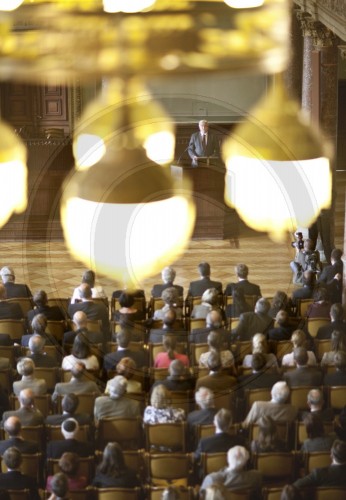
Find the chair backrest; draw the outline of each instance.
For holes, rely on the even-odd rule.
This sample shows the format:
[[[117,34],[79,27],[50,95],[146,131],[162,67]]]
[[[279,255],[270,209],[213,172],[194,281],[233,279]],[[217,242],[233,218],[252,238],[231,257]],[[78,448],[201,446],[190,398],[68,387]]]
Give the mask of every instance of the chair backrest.
[[[159,380],[162,380],[164,379],[168,376],[168,372],[169,373],[167,368],[149,368],[149,375],[150,385]]]
[[[77,408],[76,413],[86,413],[90,415],[93,415],[94,409],[94,403],[97,396],[99,396],[94,393],[87,393],[83,394],[78,394],[79,403]],[[58,412],[61,412],[61,403],[63,396],[59,395],[58,400]]]
[[[235,357],[237,363],[240,364],[242,363],[245,356],[252,353],[252,342],[251,340],[249,341],[236,341],[236,342],[233,349]],[[232,324],[232,329],[233,327],[233,322]]]
[[[207,437],[213,436],[215,433],[215,427],[212,423],[207,425],[197,425],[195,426],[195,430],[196,442],[198,443],[200,439]]]
[[[329,486],[327,487],[319,487],[314,490],[314,500],[345,500],[345,488],[343,487],[339,487],[341,488]]]
[[[60,343],[61,343],[63,339],[64,333],[66,331],[67,327],[66,321],[62,320],[61,321],[55,320],[47,320],[46,332],[50,334]]]
[[[98,500],[141,500],[141,490],[138,486],[133,488],[98,488],[97,493],[98,491]]]
[[[162,453],[158,454],[150,453],[145,453],[145,459],[147,467],[147,474],[150,479],[150,484],[154,486],[159,486],[178,485],[187,486],[192,472],[192,459],[190,454],[180,453]]]
[[[205,328],[206,324],[206,320],[205,319],[195,318],[191,318],[190,316],[186,322],[187,327],[188,331],[192,331],[192,330],[201,328]]]
[[[305,317],[307,311],[309,307],[313,302],[313,299],[298,299],[297,302],[297,316],[304,317]]]
[[[22,462],[20,468],[22,473],[27,475],[34,479],[40,484],[41,479],[42,465],[42,455],[40,452],[35,454],[22,454]],[[3,473],[8,471],[6,464],[2,459],[1,464],[1,469]]]
[[[284,355],[291,352],[292,350],[292,342],[289,340],[275,341],[271,340],[270,342],[269,340],[269,347],[272,352],[276,355],[277,359],[281,361]]]
[[[145,463],[144,456],[145,452],[144,449],[137,449],[135,450],[123,450],[124,461],[126,466],[132,470],[135,471],[137,475],[144,484],[145,480]],[[137,442],[137,447],[139,447],[140,442]]]
[[[252,309],[254,309],[257,301],[260,298],[256,295],[245,295],[244,298],[248,305],[252,307]]]
[[[249,411],[253,403],[257,401],[270,401],[271,399],[271,389],[269,388],[260,388],[258,389],[245,389],[244,394],[245,392],[245,399],[246,411]]]
[[[12,391],[13,383],[13,379],[12,370],[10,369],[3,369],[5,370],[0,370],[0,385],[9,395]]]
[[[217,472],[227,466],[227,452],[220,452],[218,453],[201,453],[201,465],[203,472],[203,477],[213,472]]]
[[[144,428],[146,441],[146,446],[147,450],[173,452],[185,452],[187,447],[186,444],[186,422],[176,422],[174,423],[144,424]]]
[[[295,436],[296,440],[296,445],[295,443],[296,450],[299,450],[304,441],[308,438],[305,425],[303,421],[297,421],[296,424]],[[326,435],[331,434],[334,430],[334,422],[332,421],[330,422],[323,422],[323,425],[324,429]]]
[[[318,361],[321,361],[323,354],[332,350],[331,345],[331,340],[329,339],[315,339],[314,341],[315,353]]]
[[[92,320],[88,319],[87,324],[87,329],[91,332],[101,332],[102,330],[102,321],[100,320]]]
[[[103,450],[107,443],[111,441],[115,441],[119,443],[123,449],[139,449],[143,443],[143,435],[141,419],[137,418],[107,418],[103,419],[100,419],[98,423],[98,431],[96,437],[96,443],[97,449]]]
[[[40,410],[44,417],[48,416],[50,414],[51,410],[51,398],[50,394],[46,394],[42,395],[38,395],[34,396],[34,404],[37,409]],[[10,407],[15,410],[17,410],[20,406],[18,398],[13,394],[11,394],[10,397]]]
[[[42,424],[38,426],[23,426],[21,429],[21,434],[25,440],[36,442],[39,447],[40,450],[45,451],[46,444],[45,439],[45,428]],[[5,439],[9,438],[8,434],[4,430]]]
[[[170,391],[171,402],[171,406],[174,408],[180,408],[184,410],[186,416],[190,411],[193,411],[195,403],[194,400],[194,391],[190,390],[186,391]]]
[[[44,379],[46,382],[48,390],[49,391],[53,392],[53,391],[55,387],[56,383],[60,382],[61,378],[61,370],[58,368],[36,367],[35,366],[35,371],[34,373],[36,378]]]
[[[277,432],[278,437],[285,442],[288,442],[289,438],[289,433],[291,426],[286,422],[275,422],[276,426]],[[254,423],[255,424],[250,424],[249,429],[249,437],[250,441],[255,440],[258,438],[259,432],[259,425]]]
[[[18,297],[16,298],[11,298],[6,300],[6,302],[13,303],[18,303],[20,306],[24,315],[26,316],[28,312],[32,309],[33,309],[34,305],[33,301],[31,297]]]
[[[78,472],[81,476],[85,476],[88,480],[88,484],[94,476],[95,472],[95,459],[93,455],[88,457],[79,457],[79,468]],[[59,459],[53,459],[47,458],[46,463],[47,475],[53,475],[60,471],[59,465]]]
[[[190,343],[190,348],[192,365],[196,367],[199,363],[199,359],[201,355],[202,354],[209,351],[209,346],[207,343],[201,344]]]
[[[17,341],[21,339],[25,332],[25,324],[24,319],[1,319],[0,322],[0,333],[6,333],[10,336],[12,340],[16,340]]]
[[[16,368],[16,360],[18,356],[19,358],[21,351],[20,346],[0,346],[0,357],[4,357],[4,358],[8,359],[12,367]]]
[[[165,303],[164,302],[160,297],[151,297],[150,300],[149,307],[150,315],[153,316],[155,311],[163,308]]]
[[[45,429],[47,442],[56,440],[60,440],[64,439],[64,438],[61,431],[61,425],[54,426],[52,425],[47,425],[46,423]],[[89,425],[79,425],[79,430],[76,438],[80,441],[86,442],[90,441],[91,434],[91,430]]]
[[[314,469],[327,467],[331,465],[331,454],[330,449],[329,451],[319,452],[312,452],[304,454],[304,466],[306,474],[310,474]]]
[[[316,387],[306,386],[301,386],[299,387],[291,387],[290,390],[290,403],[298,409],[300,410],[305,409],[307,409],[307,396],[310,390],[315,388]],[[318,388],[321,389],[321,387]]]
[[[271,452],[267,453],[253,454],[253,460],[254,466],[258,471],[262,473],[264,481],[268,481],[285,480],[289,482],[293,480],[295,471],[295,452]]]
[[[55,306],[60,308],[61,311],[65,317],[68,317],[68,307],[70,303],[70,299],[66,297],[58,297],[56,298],[48,298],[48,305],[51,307]]]
[[[231,411],[234,410],[235,399],[236,395],[236,391],[232,389],[226,389],[228,390],[218,392],[214,392],[214,404],[216,409],[219,410],[223,408],[231,410]]]
[[[329,386],[327,390],[328,390],[328,398],[329,406],[333,408],[335,410],[340,411],[344,408],[346,401],[346,386]]]
[[[262,489],[262,500],[281,500],[282,486],[280,487],[267,487]]]
[[[188,487],[184,487],[180,486],[178,490],[180,500],[193,500],[195,499],[194,488],[190,486]],[[147,490],[147,495],[146,495],[149,500],[161,500],[162,496],[162,494],[165,489],[164,487],[149,487]]]
[[[318,331],[320,327],[330,324],[330,320],[323,318],[310,318],[307,320],[307,324],[306,326],[308,331],[312,337],[316,337]]]

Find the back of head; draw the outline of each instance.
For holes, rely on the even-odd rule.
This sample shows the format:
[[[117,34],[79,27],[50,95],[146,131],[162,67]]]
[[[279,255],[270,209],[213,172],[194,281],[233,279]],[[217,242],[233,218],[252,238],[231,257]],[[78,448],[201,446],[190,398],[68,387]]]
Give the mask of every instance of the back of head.
[[[61,425],[61,431],[65,439],[72,439],[76,438],[77,435],[79,430],[79,425],[77,421],[73,418],[69,418],[65,420],[64,420]]]
[[[133,306],[135,301],[133,295],[126,292],[122,292],[119,298],[119,303],[121,307],[130,308]]]
[[[319,302],[328,301],[329,299],[329,293],[327,289],[323,286],[319,286],[314,290],[313,294],[313,298],[314,302]]]
[[[127,379],[131,378],[133,376],[136,369],[136,364],[134,360],[132,358],[128,357],[123,357],[116,366],[116,371],[118,375],[122,375],[123,376]]]
[[[303,330],[297,329],[299,330],[296,330],[292,333],[291,340],[294,348],[301,347],[299,346],[304,346],[306,340],[306,336]]]
[[[315,248],[315,243],[312,239],[308,238],[307,237],[304,241],[304,250],[312,252]]]
[[[34,316],[34,317],[31,324],[32,330],[35,333],[39,335],[44,335],[47,325],[47,319],[45,315],[43,314],[38,314]]]
[[[330,313],[330,314],[332,321],[343,321],[344,317],[344,309],[341,303],[335,303],[331,306]]]
[[[201,277],[209,277],[210,275],[210,267],[209,263],[205,262],[201,262],[198,266],[198,271]]]
[[[303,284],[312,288],[314,286],[315,282],[315,274],[314,272],[310,270],[306,270],[303,274]]]
[[[344,441],[339,440],[335,440],[332,447],[331,452],[333,459],[336,463],[341,465],[346,463],[346,442]]]
[[[255,312],[259,314],[266,314],[268,313],[270,308],[270,304],[268,300],[264,298],[261,298],[257,300],[255,307]]]
[[[169,308],[164,314],[163,319],[163,323],[166,327],[171,328],[173,328],[173,326],[176,320],[176,312],[174,308]]]
[[[120,375],[116,375],[109,383],[109,387],[110,397],[113,399],[118,399],[122,397],[126,392],[127,388],[127,382],[126,378]]]
[[[214,406],[214,395],[212,391],[208,388],[204,387],[200,387],[195,393],[195,400],[197,405],[202,409],[213,408]]]
[[[128,348],[129,345],[131,340],[131,334],[129,329],[121,329],[120,332],[117,333],[116,338],[117,342],[120,347],[125,349]]]
[[[279,381],[274,384],[271,390],[271,395],[273,402],[280,404],[283,404],[287,402],[290,395],[290,390],[287,384],[283,381]]]
[[[289,320],[289,316],[286,310],[279,310],[275,318],[276,323],[280,326],[284,326],[288,324]]]
[[[69,452],[65,452],[61,457],[58,464],[61,471],[69,477],[72,477],[76,475],[78,471],[79,467],[79,457],[77,453]]]
[[[221,328],[222,324],[222,316],[220,311],[216,310],[211,310],[207,315],[206,319],[206,323],[207,327],[212,328],[218,329]]]
[[[12,282],[16,281],[15,280],[15,276],[13,268],[8,266],[4,266],[0,271],[0,273],[3,283]]]
[[[337,351],[334,356],[334,360],[335,368],[339,371],[346,372],[346,352],[344,351]]]
[[[252,370],[256,372],[258,372],[264,369],[266,365],[266,358],[264,354],[264,353],[259,352],[255,352],[252,356],[251,365]]]
[[[176,340],[174,336],[170,336],[166,335],[164,336],[163,337],[163,346],[168,355],[169,359],[174,360],[175,358],[175,354]]]
[[[168,407],[171,402],[171,398],[169,390],[162,384],[156,385],[153,389],[150,400],[152,406],[158,409]]]
[[[35,365],[32,359],[28,358],[21,358],[17,364],[17,371],[19,375],[24,376],[29,376],[33,374],[34,373]]]
[[[267,344],[265,335],[261,333],[257,333],[253,336],[252,343],[252,348],[253,352],[255,352],[266,353],[267,349]]]
[[[83,334],[79,333],[75,337],[72,349],[72,353],[76,358],[81,359],[85,359],[89,357],[91,353],[90,346],[85,337]]]
[[[293,357],[295,361],[298,366],[306,366],[308,362],[308,353],[306,348],[304,347],[298,347],[294,349],[294,352]]]
[[[331,259],[333,262],[337,262],[340,261],[343,253],[342,250],[338,249],[333,249],[331,253]]]
[[[4,423],[4,429],[8,434],[11,437],[16,437],[20,435],[21,431],[21,423],[20,419],[16,416],[9,416]]]
[[[76,326],[77,329],[87,328],[87,324],[88,320],[87,315],[82,311],[76,311],[73,316],[73,322]]]
[[[34,304],[38,307],[41,307],[47,305],[48,301],[48,298],[46,292],[43,290],[39,290],[34,294],[33,299]]]
[[[21,407],[27,408],[31,408],[34,404],[34,394],[32,390],[30,389],[22,389],[19,394],[19,400]]]
[[[62,402],[62,411],[70,414],[74,414],[79,404],[79,399],[77,395],[73,393],[69,394],[67,394],[63,397]]]
[[[309,439],[313,439],[318,437],[322,437],[324,434],[324,427],[322,418],[314,412],[310,412],[306,414],[305,415],[303,421],[306,429],[307,435]]]
[[[208,357],[207,364],[210,371],[216,372],[220,370],[222,366],[220,354],[216,351],[211,351]]]
[[[176,272],[175,271],[172,267],[168,266],[163,269],[161,274],[163,282],[166,283],[173,283],[176,276]]]
[[[77,378],[75,379],[80,379],[82,378],[84,373],[85,373],[85,364],[81,362],[75,362],[72,367],[71,370],[72,377]]]
[[[88,300],[92,298],[92,291],[90,285],[86,283],[82,283],[78,288],[79,295],[81,299]]]
[[[323,398],[323,394],[321,390],[316,388],[317,389],[311,389],[308,393],[307,397],[307,401],[308,405],[313,407],[322,408],[324,402]]]
[[[45,344],[45,339],[43,336],[37,335],[33,335],[29,338],[29,342],[28,345],[31,352],[35,354],[41,353],[43,351]]]
[[[232,417],[232,413],[227,409],[221,408],[216,414],[214,418],[214,423],[217,428],[223,432],[227,433],[229,431],[233,421]]]
[[[212,331],[209,332],[207,339],[208,344],[211,350],[212,349],[218,351],[221,349],[222,343],[222,337],[220,333],[220,332],[212,330]]]
[[[113,477],[117,477],[121,475],[126,468],[123,453],[121,448],[119,444],[115,442],[111,442],[106,445],[103,454],[102,461],[98,469],[102,473],[108,476]]]
[[[168,305],[172,307],[176,305],[178,301],[179,297],[176,288],[172,287],[170,287],[163,290],[161,297],[164,302]]]
[[[4,452],[3,456],[3,460],[8,469],[14,470],[19,468],[22,462],[22,455],[18,448],[14,447],[10,447]]]
[[[227,454],[228,468],[229,469],[233,471],[239,471],[244,469],[249,459],[249,452],[244,447],[240,446],[235,446],[229,450]]]
[[[69,489],[67,476],[62,472],[57,472],[53,477],[51,483],[51,489],[55,496],[57,500],[66,498],[66,496],[68,493]]]
[[[89,285],[91,287],[89,288],[94,288],[95,282],[95,275],[94,271],[90,270],[88,270],[84,272],[82,276],[82,283],[85,283]]]
[[[343,331],[334,330],[331,335],[331,344],[332,350],[337,351],[346,351],[346,335]]]
[[[274,295],[271,306],[274,308],[280,308],[285,309],[285,308],[287,305],[288,301],[288,297],[286,293],[282,291],[277,291]]]
[[[208,303],[208,304],[212,305],[212,306],[217,304],[218,300],[218,291],[214,288],[210,288],[206,290],[205,290],[202,296],[202,302]]]
[[[248,273],[249,272],[248,267],[244,264],[237,264],[235,271],[238,278],[243,279],[247,279]]]
[[[185,367],[181,360],[178,359],[174,359],[170,364],[168,370],[169,370],[169,374],[172,378],[176,378],[178,379],[184,376],[185,374]]]

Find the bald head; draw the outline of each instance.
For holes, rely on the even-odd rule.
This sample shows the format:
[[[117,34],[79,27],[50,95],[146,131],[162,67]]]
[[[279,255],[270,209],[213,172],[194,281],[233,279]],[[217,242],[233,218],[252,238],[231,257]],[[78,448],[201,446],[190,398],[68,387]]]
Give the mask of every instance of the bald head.
[[[92,291],[90,285],[86,283],[82,283],[78,288],[80,297],[82,300],[90,300],[92,297]]]
[[[8,434],[11,437],[16,437],[20,435],[21,429],[21,424],[20,419],[16,416],[11,416],[6,419],[6,420],[4,424],[4,429]]]
[[[87,328],[87,315],[82,311],[76,311],[73,316],[73,321],[77,328],[78,329]]]
[[[163,319],[163,327],[166,328],[172,328],[176,320],[176,312],[172,307],[165,312]]]
[[[39,335],[32,335],[29,340],[29,347],[30,351],[34,354],[42,353],[45,345],[45,338]]]
[[[34,404],[34,394],[32,390],[30,389],[24,389],[20,391],[19,396],[19,400],[21,408],[31,408]]]
[[[221,313],[217,310],[213,310],[209,312],[206,318],[206,323],[207,327],[216,328],[216,329],[221,328],[222,322],[222,318]]]

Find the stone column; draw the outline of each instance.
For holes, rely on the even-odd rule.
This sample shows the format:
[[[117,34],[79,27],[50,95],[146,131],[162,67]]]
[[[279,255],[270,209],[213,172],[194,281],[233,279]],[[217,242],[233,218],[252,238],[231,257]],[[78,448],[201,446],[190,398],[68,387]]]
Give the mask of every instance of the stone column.
[[[291,56],[288,68],[284,73],[284,81],[287,89],[292,97],[296,98],[300,103],[302,96],[302,83],[303,61],[303,40],[301,26],[300,24],[301,10],[293,7],[292,11],[290,35],[291,39],[290,41],[291,49]]]
[[[297,14],[301,27],[304,39],[303,40],[303,57],[302,80],[302,109],[306,111],[309,117],[311,113],[312,101],[312,51],[314,47],[313,44],[313,36],[312,29],[313,31],[314,22],[312,18],[306,13],[302,12]]]

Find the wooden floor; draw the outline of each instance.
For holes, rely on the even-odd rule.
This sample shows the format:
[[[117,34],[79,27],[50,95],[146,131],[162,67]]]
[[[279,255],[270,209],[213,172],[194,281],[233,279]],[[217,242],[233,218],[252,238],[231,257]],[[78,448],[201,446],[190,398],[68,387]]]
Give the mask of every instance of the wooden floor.
[[[289,263],[294,254],[289,240],[286,244],[276,245],[265,236],[244,228],[240,230],[239,248],[231,248],[229,241],[192,241],[185,255],[174,264],[177,274],[176,282],[182,285],[187,289],[189,281],[198,279],[197,268],[198,263],[205,260],[210,263],[212,271],[212,278],[221,281],[224,285],[235,279],[234,272],[234,266],[241,262],[246,263],[250,269],[249,279],[260,285],[264,296],[271,296],[279,289],[291,294],[293,286]],[[0,266],[9,265],[15,269],[17,283],[26,282],[33,292],[42,288],[51,296],[69,297],[73,290],[80,282],[81,275],[85,268],[83,265],[71,259],[63,242],[27,242],[0,241]],[[339,172],[337,176],[336,216],[335,221],[335,245],[343,249],[344,233],[345,198],[346,172]],[[108,296],[122,285],[99,275],[98,281],[104,288]],[[149,297],[152,285],[160,280],[160,274],[142,282],[142,286]]]

